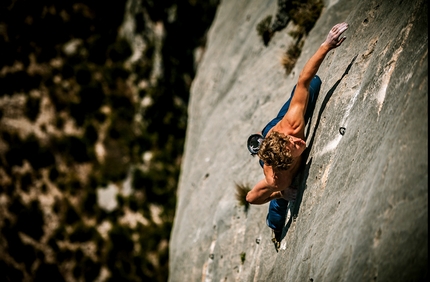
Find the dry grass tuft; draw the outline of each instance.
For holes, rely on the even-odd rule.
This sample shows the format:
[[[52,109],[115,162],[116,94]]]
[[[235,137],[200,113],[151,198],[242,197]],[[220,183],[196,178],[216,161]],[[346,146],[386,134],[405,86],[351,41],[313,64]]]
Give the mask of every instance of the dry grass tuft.
[[[235,183],[236,189],[236,198],[240,205],[245,207],[245,211],[247,211],[249,208],[249,204],[246,200],[246,196],[247,194],[251,189],[249,185],[245,184],[241,184]]]
[[[298,42],[305,36],[306,32],[305,27],[301,26],[294,26],[294,29],[292,30],[288,33],[292,38],[296,39],[296,42]]]
[[[288,49],[281,59],[281,63],[284,67],[287,74],[290,74],[296,63],[301,53],[305,37],[313,27],[315,23],[319,17],[323,8],[323,0],[307,0],[306,2],[295,0],[292,2],[293,8],[289,13],[294,24],[296,25],[295,30],[289,32],[289,35],[295,39],[296,39],[296,43],[294,45],[290,45]]]
[[[292,19],[295,24],[304,28],[304,33],[307,34],[313,27],[320,15],[324,5],[322,0],[312,0],[302,1],[296,0],[292,2],[293,8],[289,13]]]
[[[285,54],[283,55],[281,59],[281,63],[285,69],[287,75],[290,74],[296,63],[301,53],[301,45],[299,44],[291,44]]]

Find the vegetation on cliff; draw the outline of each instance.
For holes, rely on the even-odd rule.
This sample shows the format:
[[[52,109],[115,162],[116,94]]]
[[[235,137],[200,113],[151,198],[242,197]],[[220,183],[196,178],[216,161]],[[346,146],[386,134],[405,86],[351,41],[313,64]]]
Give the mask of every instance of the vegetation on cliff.
[[[185,135],[190,82],[195,74],[193,50],[204,45],[205,34],[212,21],[218,3],[203,1],[141,1],[138,13],[134,13],[135,32],[146,40],[139,60],[131,62],[130,58],[134,51],[130,41],[119,35],[124,20],[126,1],[33,1],[15,0],[2,3],[0,7],[0,166],[0,281],[82,281],[166,281],[168,271],[168,243],[175,210],[177,184]],[[99,205],[99,190],[112,184],[117,187],[116,206],[110,210]],[[165,30],[161,50],[157,50],[156,45],[147,34],[147,26],[159,23]],[[152,81],[157,51],[161,54],[162,74]]]

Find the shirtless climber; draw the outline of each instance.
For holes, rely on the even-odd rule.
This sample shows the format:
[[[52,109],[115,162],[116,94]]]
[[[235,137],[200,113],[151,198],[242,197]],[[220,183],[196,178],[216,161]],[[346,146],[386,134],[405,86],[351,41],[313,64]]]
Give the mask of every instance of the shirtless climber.
[[[349,28],[347,22],[334,25],[328,34],[326,39],[305,65],[299,76],[298,82],[292,91],[290,99],[283,106],[276,117],[263,128],[258,144],[258,155],[265,177],[260,181],[248,192],[246,199],[249,203],[258,205],[270,202],[267,218],[267,224],[273,231],[276,239],[279,243],[287,212],[288,201],[295,198],[297,187],[291,187],[293,179],[297,174],[301,163],[302,155],[306,148],[305,135],[305,126],[307,121],[312,114],[322,81],[316,74],[321,64],[328,52],[340,46],[346,37],[341,35]]]

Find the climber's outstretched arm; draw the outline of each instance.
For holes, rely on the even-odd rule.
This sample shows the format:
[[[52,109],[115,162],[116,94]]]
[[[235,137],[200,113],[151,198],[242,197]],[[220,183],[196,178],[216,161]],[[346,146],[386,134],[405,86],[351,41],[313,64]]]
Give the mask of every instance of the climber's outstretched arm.
[[[328,52],[333,49],[339,47],[346,38],[346,37],[341,34],[346,31],[348,27],[348,23],[339,23],[332,28],[327,36],[326,40],[322,43],[316,52],[308,61],[305,65],[299,76],[298,82],[296,86],[295,93],[291,101],[290,107],[281,122],[281,127],[286,127],[294,129],[300,128],[304,128],[304,119],[309,97],[309,87],[311,82]]]

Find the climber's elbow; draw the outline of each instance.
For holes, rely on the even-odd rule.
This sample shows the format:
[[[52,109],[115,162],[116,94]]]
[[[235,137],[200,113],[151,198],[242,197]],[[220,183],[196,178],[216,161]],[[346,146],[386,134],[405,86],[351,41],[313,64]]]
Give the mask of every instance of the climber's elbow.
[[[265,198],[268,198],[263,195],[260,195],[254,191],[252,189],[246,196],[246,201],[251,204],[255,205],[259,205],[263,204],[267,202],[265,199]]]

